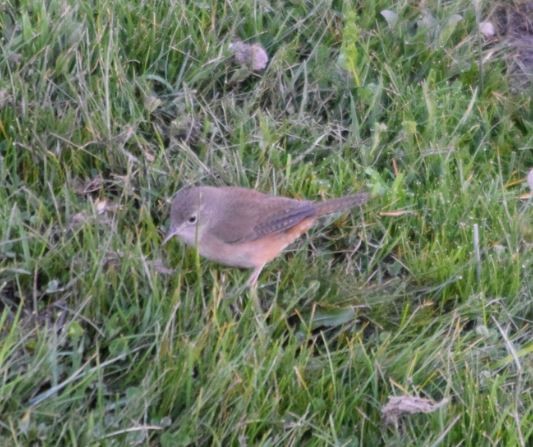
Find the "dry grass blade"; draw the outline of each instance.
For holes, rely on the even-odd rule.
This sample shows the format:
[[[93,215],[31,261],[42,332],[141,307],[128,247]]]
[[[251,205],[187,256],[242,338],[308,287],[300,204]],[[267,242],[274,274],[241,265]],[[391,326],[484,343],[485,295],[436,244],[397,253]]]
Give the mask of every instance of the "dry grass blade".
[[[445,398],[440,401],[436,402],[432,400],[414,396],[404,395],[402,396],[391,396],[386,404],[381,410],[385,423],[397,425],[400,418],[405,415],[409,415],[421,413],[431,413],[446,405],[449,401],[449,399]]]

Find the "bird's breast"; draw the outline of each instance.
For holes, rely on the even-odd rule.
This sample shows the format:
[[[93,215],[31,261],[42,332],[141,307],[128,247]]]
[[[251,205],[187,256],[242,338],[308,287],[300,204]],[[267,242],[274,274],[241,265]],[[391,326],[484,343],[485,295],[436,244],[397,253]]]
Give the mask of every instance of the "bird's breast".
[[[272,260],[280,254],[284,249],[312,226],[314,222],[315,218],[309,218],[302,221],[296,225],[282,232],[268,234],[256,239],[237,243],[227,243],[215,237],[205,233],[198,241],[198,248],[201,255],[207,258],[226,265],[245,268],[253,268],[264,265]]]

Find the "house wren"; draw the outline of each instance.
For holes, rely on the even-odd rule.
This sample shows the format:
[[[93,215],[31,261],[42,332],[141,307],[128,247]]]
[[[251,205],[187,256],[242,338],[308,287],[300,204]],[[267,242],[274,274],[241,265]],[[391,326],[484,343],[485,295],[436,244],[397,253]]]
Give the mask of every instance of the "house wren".
[[[319,217],[332,213],[363,205],[370,198],[366,192],[318,202],[272,196],[247,188],[198,186],[199,187],[186,187],[177,192],[172,202],[170,217],[170,227],[163,243],[176,236],[189,245],[196,246],[200,255],[225,265],[253,269],[247,285],[254,286],[263,267],[277,256],[291,243],[310,228]]]

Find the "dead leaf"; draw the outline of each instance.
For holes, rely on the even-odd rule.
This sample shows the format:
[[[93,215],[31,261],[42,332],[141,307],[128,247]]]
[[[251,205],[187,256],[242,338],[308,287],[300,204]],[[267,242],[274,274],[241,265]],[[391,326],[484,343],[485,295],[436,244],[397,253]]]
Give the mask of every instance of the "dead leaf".
[[[111,202],[105,198],[97,198],[94,203],[95,208],[98,215],[101,215],[109,212],[113,212],[120,208],[120,206]]]
[[[264,48],[260,45],[255,43],[253,44],[248,44],[241,41],[235,41],[230,45],[230,49],[233,53],[235,59],[238,64],[248,67],[251,71],[260,71],[266,68],[269,58]]]
[[[163,101],[158,97],[156,95],[150,94],[151,95],[146,95],[144,98],[144,106],[146,110],[150,113],[152,113],[160,107],[163,103]]]
[[[428,399],[412,396],[405,395],[403,396],[390,396],[388,402],[381,410],[383,418],[386,424],[392,424],[397,425],[400,417],[407,414],[430,413],[435,411],[448,403],[449,399],[445,398],[438,402]]]
[[[398,14],[391,10],[387,10],[385,9],[380,12],[381,16],[385,19],[390,29],[394,28],[398,21]]]
[[[486,21],[482,21],[484,22],[479,23],[479,31],[486,39],[490,39],[494,37],[496,35],[496,31],[494,26],[492,22]]]
[[[98,214],[103,214],[109,208],[107,199],[97,199],[95,202],[95,207]]]

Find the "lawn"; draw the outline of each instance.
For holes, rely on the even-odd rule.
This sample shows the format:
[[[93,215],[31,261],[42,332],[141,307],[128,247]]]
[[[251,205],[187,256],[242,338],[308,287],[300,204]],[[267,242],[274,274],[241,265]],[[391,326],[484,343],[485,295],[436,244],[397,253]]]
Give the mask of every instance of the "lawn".
[[[525,446],[533,443],[533,199],[526,178],[533,165],[533,54],[519,43],[533,40],[533,2],[450,0],[266,1],[3,0],[0,13],[0,446],[183,446],[187,445],[286,446]],[[321,200],[365,190],[372,196],[364,208],[325,218],[262,271],[256,291],[243,287],[250,272],[209,262],[176,239],[163,246],[172,195],[184,185],[241,186],[300,199]],[[270,59],[263,70],[235,59],[235,42],[261,45]],[[390,418],[385,407],[391,397],[422,398],[430,410]]]

